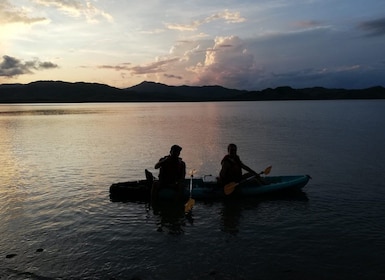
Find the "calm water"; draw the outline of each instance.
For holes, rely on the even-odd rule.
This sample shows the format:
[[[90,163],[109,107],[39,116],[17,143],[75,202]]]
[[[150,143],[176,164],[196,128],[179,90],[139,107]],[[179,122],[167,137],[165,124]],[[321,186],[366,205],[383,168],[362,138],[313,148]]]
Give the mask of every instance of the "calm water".
[[[0,279],[331,279],[384,279],[385,273],[382,258],[385,248],[385,100],[363,101],[316,101],[197,103],[0,105],[0,181]],[[189,169],[196,169],[199,176],[218,174],[221,160],[230,141],[238,144],[240,156],[246,164],[259,171],[269,165],[273,166],[271,175],[309,174],[313,178],[301,194],[296,196],[233,201],[197,202],[190,217],[185,217],[180,205],[160,205],[155,208],[145,203],[113,202],[109,200],[109,186],[114,182],[142,179],[146,168],[157,174],[153,167],[156,161],[168,152],[172,143],[183,146],[182,156]]]

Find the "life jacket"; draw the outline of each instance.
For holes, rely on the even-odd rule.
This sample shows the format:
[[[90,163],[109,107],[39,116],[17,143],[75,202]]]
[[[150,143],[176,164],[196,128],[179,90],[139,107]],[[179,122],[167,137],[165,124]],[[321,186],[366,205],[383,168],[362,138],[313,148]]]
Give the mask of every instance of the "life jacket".
[[[224,184],[226,184],[230,182],[238,181],[242,179],[242,163],[238,155],[234,158],[233,158],[228,155],[224,156],[224,157],[221,162],[222,168],[220,172],[220,181]]]
[[[175,158],[168,156],[165,157],[160,160],[162,160],[167,157],[167,161],[163,162],[160,168],[159,176],[159,180],[162,185],[174,184],[185,178],[185,164],[182,160],[181,158]]]

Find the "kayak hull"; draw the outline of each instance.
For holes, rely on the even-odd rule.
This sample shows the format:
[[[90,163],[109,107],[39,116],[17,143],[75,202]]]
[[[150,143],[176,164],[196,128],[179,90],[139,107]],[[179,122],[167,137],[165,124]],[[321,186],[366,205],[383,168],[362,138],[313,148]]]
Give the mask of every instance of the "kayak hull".
[[[256,197],[265,194],[273,194],[277,193],[298,191],[305,187],[311,177],[307,175],[294,175],[290,176],[268,176],[262,177],[267,184],[262,186],[255,181],[248,181],[236,187],[234,191],[230,196],[245,197]],[[123,200],[134,200],[145,201],[151,199],[151,189],[152,183],[147,180],[137,180],[139,181],[134,181],[115,183],[110,186],[110,196],[112,200],[120,201]],[[211,199],[217,199],[227,197],[224,193],[224,187],[217,184],[217,182],[211,181],[205,181],[202,179],[194,178],[192,181],[192,188],[191,197],[198,200]],[[161,189],[158,193],[158,198],[163,199],[171,199],[177,196],[176,190],[168,189]],[[182,197],[186,199],[190,197],[189,185],[191,179],[185,179]]]

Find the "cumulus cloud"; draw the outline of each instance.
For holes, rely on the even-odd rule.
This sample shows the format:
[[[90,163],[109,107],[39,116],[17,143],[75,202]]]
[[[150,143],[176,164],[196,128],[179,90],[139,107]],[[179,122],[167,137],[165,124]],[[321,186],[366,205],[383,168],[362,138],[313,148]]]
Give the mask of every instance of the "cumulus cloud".
[[[166,24],[166,28],[175,30],[184,31],[196,31],[201,25],[209,23],[213,21],[219,20],[223,20],[227,23],[237,23],[244,22],[246,19],[241,16],[239,12],[232,12],[228,10],[225,10],[225,11],[214,14],[202,19],[198,20],[196,20],[188,24],[178,24],[174,23]]]
[[[246,89],[254,87],[257,75],[261,74],[256,66],[254,55],[249,52],[244,41],[236,36],[229,36],[227,37],[218,37],[214,40],[188,41],[179,41],[176,45],[171,48],[170,54],[153,62],[140,65],[102,65],[97,68],[122,71],[134,75],[144,75],[150,78],[163,82],[172,80],[181,82],[192,85],[220,85],[231,88],[237,88]]]
[[[43,17],[33,17],[29,16],[27,12],[23,9],[22,8],[18,8],[10,3],[8,0],[1,0],[0,3],[0,24],[15,23],[19,23],[30,24],[40,22],[48,20],[47,19]]]
[[[367,21],[362,22],[358,25],[359,29],[360,29],[367,33],[368,36],[381,36],[385,35],[385,17],[383,18]]]
[[[33,0],[33,2],[39,5],[47,7],[52,7],[57,9],[70,16],[75,17],[79,17],[83,16],[89,21],[97,21],[98,17],[109,21],[113,21],[113,17],[105,11],[99,9],[92,4],[91,1],[85,0],[87,1],[73,0]]]
[[[233,88],[244,88],[248,87],[253,79],[252,77],[258,74],[258,70],[256,66],[254,57],[247,49],[244,42],[238,36],[231,36],[227,37],[217,37],[214,42],[214,45],[206,50],[205,58],[204,62],[201,62],[188,69],[196,74],[196,78],[193,83],[195,84],[216,85],[221,85]]]
[[[0,76],[7,77],[11,78],[19,75],[28,74],[33,74],[33,71],[45,70],[46,69],[58,68],[58,65],[51,62],[43,62],[38,59],[33,60],[24,62],[14,57],[8,56],[3,56],[3,60],[0,64]]]

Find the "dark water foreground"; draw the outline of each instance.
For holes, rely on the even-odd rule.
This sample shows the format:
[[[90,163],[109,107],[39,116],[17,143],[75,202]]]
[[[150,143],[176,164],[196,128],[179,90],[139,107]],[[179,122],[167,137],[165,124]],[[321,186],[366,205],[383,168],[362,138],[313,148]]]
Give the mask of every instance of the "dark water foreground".
[[[0,154],[2,162],[0,188],[0,279],[383,279],[385,274],[381,257],[385,249],[385,183],[385,163],[384,102],[358,101],[354,102],[245,103],[171,104],[100,105],[24,107],[16,109],[18,113],[0,115]],[[112,202],[109,197],[108,187],[115,182],[144,178],[144,169],[149,168],[168,151],[171,144],[178,143],[183,147],[182,155],[189,169],[194,168],[199,171],[197,175],[215,174],[228,142],[237,142],[242,160],[259,171],[272,164],[272,175],[310,174],[312,179],[299,195],[290,196],[218,201],[197,201],[190,216],[184,216],[182,204],[174,203],[153,205],[137,202]]]
[[[197,201],[191,215],[185,216],[182,203],[173,202],[154,205],[135,202],[103,202],[103,210],[84,205],[67,211],[67,217],[46,218],[45,222],[32,221],[30,229],[23,229],[23,234],[16,233],[11,244],[5,245],[1,276],[18,279],[171,279],[249,279],[381,279],[385,272],[380,255],[385,248],[385,239],[383,233],[385,206],[381,197],[356,198],[349,195],[321,195],[313,189],[339,188],[339,193],[344,193],[342,185],[322,185],[312,181],[303,193],[287,196],[205,202]]]

